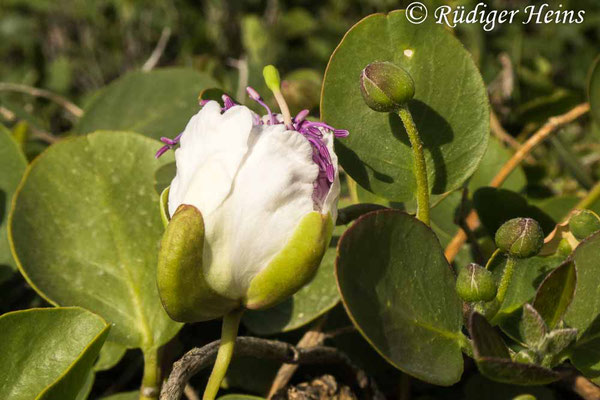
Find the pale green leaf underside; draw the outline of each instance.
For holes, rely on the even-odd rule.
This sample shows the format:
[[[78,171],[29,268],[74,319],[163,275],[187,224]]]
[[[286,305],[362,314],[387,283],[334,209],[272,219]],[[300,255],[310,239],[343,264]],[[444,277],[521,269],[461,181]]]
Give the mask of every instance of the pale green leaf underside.
[[[100,315],[114,325],[110,335],[111,340],[127,347],[139,347],[149,349],[166,343],[181,326],[168,318],[159,300],[156,285],[157,246],[163,231],[158,208],[158,195],[154,189],[154,173],[160,166],[172,161],[170,153],[157,161],[153,156],[161,143],[137,134],[120,132],[100,132],[64,141],[52,146],[32,163],[17,194],[10,226],[15,254],[25,277],[40,294],[53,304],[82,306]]]

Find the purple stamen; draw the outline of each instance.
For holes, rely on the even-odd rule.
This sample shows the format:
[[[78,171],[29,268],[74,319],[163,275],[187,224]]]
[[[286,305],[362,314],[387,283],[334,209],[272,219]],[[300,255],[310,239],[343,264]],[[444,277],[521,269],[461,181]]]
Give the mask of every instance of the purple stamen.
[[[155,157],[156,158],[158,159],[160,157],[169,150],[171,149],[171,146],[167,145],[166,145],[162,147],[156,152]]]
[[[250,98],[255,101],[264,108],[265,108],[270,119],[270,124],[275,126],[276,122],[276,121],[274,116],[267,104],[264,102],[259,94],[256,90],[249,86],[247,88],[246,86],[246,91]]]
[[[223,94],[221,98],[222,98],[224,105],[222,111],[226,111],[235,106],[236,105],[233,101],[228,95],[224,94]]]
[[[298,124],[302,122],[308,116],[309,112],[309,110],[307,109],[303,109],[298,113],[294,119],[294,123]]]
[[[343,138],[349,135],[348,130],[336,129],[323,122],[310,121],[306,119],[309,113],[309,110],[301,110],[292,121],[292,126],[287,126],[288,129],[292,129],[303,135],[309,142],[312,148],[312,159],[319,169],[317,177],[314,183],[313,199],[316,205],[321,206],[327,195],[335,178],[335,169],[332,163],[331,155],[323,137],[324,132],[328,131],[338,138]],[[268,117],[267,125],[285,124],[282,118],[272,113],[271,110],[256,90],[249,86],[245,89],[249,97],[261,105],[266,110]],[[180,134],[173,139],[162,137],[161,141],[166,144],[158,150],[155,156],[157,158],[164,154],[168,150],[172,149],[179,144],[182,134]],[[229,96],[224,94],[222,97],[224,105],[222,113],[237,105]],[[253,121],[254,125],[262,125],[264,122],[261,117],[253,113]],[[207,104],[210,100],[201,100],[199,105],[203,106]]]

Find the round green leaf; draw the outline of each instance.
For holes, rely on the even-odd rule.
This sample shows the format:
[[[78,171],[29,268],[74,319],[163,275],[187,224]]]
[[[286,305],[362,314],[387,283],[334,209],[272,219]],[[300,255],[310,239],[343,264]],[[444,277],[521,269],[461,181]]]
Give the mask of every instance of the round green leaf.
[[[334,277],[335,247],[344,227],[336,227],[330,246],[326,252],[316,275],[310,283],[305,286],[289,299],[269,309],[257,311],[247,311],[244,317],[244,324],[256,334],[267,335],[293,330],[301,327],[311,322],[331,309],[340,301]]]
[[[0,317],[0,393],[0,398],[7,400],[30,400],[34,399],[55,400],[64,400],[75,399],[89,379],[91,368],[108,334],[110,327],[102,318],[86,310],[77,307],[32,309],[7,313]]]
[[[595,61],[591,70],[588,91],[589,100],[591,109],[591,113],[596,122],[596,123],[600,123],[600,56]]]
[[[166,343],[181,327],[167,316],[159,300],[156,284],[157,245],[163,231],[159,210],[159,196],[154,189],[154,176],[156,169],[173,160],[170,154],[156,161],[154,154],[160,143],[137,134],[121,132],[99,132],[55,144],[38,157],[29,167],[15,198],[15,206],[9,220],[9,234],[21,272],[36,291],[51,303],[57,305],[78,305],[97,313],[114,325],[110,339],[127,347],[138,347],[148,350]]]
[[[573,258],[577,272],[577,283],[573,299],[564,317],[567,326],[578,329],[578,338],[570,358],[573,364],[587,377],[591,379],[596,383],[600,383],[600,303],[596,300],[600,299],[600,261],[598,257],[600,253],[600,233],[596,233],[580,243],[574,252]]]
[[[439,385],[450,385],[459,381],[463,368],[463,361],[461,351],[462,304],[455,293],[454,278],[435,234],[425,225],[408,214],[393,210],[384,210],[370,213],[358,219],[343,235],[338,246],[338,257],[336,263],[336,274],[341,297],[348,314],[362,334],[377,351],[394,366],[422,380]]]
[[[10,133],[4,126],[0,125],[0,282],[4,276],[11,273],[10,268],[16,270],[16,265],[11,254],[7,236],[7,221],[14,193],[26,168],[27,162],[21,150],[18,146],[12,139]]]
[[[169,68],[167,69],[158,69],[148,72],[137,71],[126,74],[109,85],[85,108],[84,113],[74,130],[83,134],[105,129],[134,131],[158,139],[162,136],[174,137],[184,129],[188,121],[198,110],[198,96],[203,89],[213,87],[218,84],[209,76],[190,69],[180,68]]]
[[[321,114],[323,120],[337,128],[350,130],[350,137],[337,141],[336,148],[342,166],[359,184],[372,192],[392,200],[403,201],[412,199],[416,190],[412,153],[405,130],[398,116],[371,110],[363,101],[359,87],[359,77],[363,68],[373,61],[390,61],[406,69],[415,81],[416,95],[408,105],[424,145],[430,186],[436,195],[459,187],[475,171],[486,150],[489,134],[489,108],[485,86],[472,58],[454,35],[430,19],[419,25],[411,24],[403,11],[395,11],[386,15],[376,14],[366,17],[349,30],[331,57],[325,75],[322,93]]]

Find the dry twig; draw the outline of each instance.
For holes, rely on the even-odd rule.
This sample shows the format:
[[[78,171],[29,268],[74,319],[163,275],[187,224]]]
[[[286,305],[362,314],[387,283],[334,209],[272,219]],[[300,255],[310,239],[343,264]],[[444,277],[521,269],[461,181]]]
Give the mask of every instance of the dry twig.
[[[142,71],[146,72],[152,70],[157,64],[160,58],[163,54],[171,34],[171,27],[165,27],[162,31],[159,39],[153,51],[150,56],[147,60],[142,67]]]
[[[59,95],[44,89],[37,88],[21,84],[4,82],[0,82],[0,91],[6,91],[17,92],[31,95],[35,97],[41,97],[52,101],[60,105],[73,115],[78,118],[83,115],[83,110],[79,107],[62,96]]]
[[[308,348],[297,348],[291,344],[280,341],[249,337],[237,337],[235,356],[247,356],[296,364],[336,364],[342,367],[355,381],[357,386],[367,394],[367,398],[379,399],[383,397],[374,382],[343,353],[333,347],[319,346]],[[162,387],[160,400],[177,400],[181,399],[185,386],[191,377],[214,363],[217,353],[220,341],[217,340],[201,348],[195,348],[189,351],[179,360],[175,363],[168,379]]]
[[[588,112],[590,109],[589,103],[582,103],[564,114],[551,118],[524,143],[515,153],[507,163],[505,163],[501,169],[492,180],[489,186],[498,188],[531,151],[535,147],[546,139],[548,136],[559,128],[577,119]],[[452,262],[465,242],[467,237],[464,231],[460,229],[447,246],[445,250],[445,255],[448,261]],[[466,220],[467,225],[472,229],[476,229],[479,223],[478,217],[475,211],[471,211]]]

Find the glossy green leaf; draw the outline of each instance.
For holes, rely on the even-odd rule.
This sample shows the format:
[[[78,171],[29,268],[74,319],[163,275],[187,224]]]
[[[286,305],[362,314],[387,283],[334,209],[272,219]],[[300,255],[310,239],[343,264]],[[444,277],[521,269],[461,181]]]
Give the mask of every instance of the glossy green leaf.
[[[126,347],[118,343],[110,341],[106,341],[104,345],[101,350],[97,361],[94,366],[94,371],[102,371],[110,369],[114,367],[123,357],[127,349]]]
[[[172,160],[170,154],[156,161],[154,154],[160,143],[137,134],[120,132],[101,132],[54,144],[31,164],[17,193],[9,230],[21,272],[40,295],[55,305],[78,305],[97,313],[114,325],[110,339],[127,347],[140,347],[146,350],[165,344],[182,326],[168,318],[159,300],[156,285],[157,244],[163,232],[158,206],[159,195],[154,191],[154,171]]]
[[[600,383],[600,302],[598,302],[600,295],[600,233],[596,233],[581,243],[574,252],[573,259],[577,272],[577,284],[573,299],[564,317],[567,326],[578,330],[578,338],[570,358],[572,362],[585,376],[593,379],[596,383]]]
[[[539,313],[545,322],[549,329],[554,329],[562,318],[573,298],[577,283],[577,275],[575,266],[573,262],[566,262],[548,274],[537,290],[535,298],[533,302],[533,306]]]
[[[600,56],[595,61],[591,70],[590,75],[590,79],[588,89],[588,93],[589,101],[591,109],[591,113],[596,123],[600,124]]]
[[[108,334],[110,327],[102,318],[86,310],[77,307],[32,309],[8,313],[0,316],[0,392],[0,397],[4,400],[30,400],[34,399],[55,400],[67,400],[76,399],[88,379],[94,361]]]
[[[216,87],[217,83],[209,76],[190,69],[180,68],[169,68],[167,69],[158,69],[148,72],[137,71],[128,73],[115,81],[102,90],[85,109],[82,117],[74,128],[76,132],[84,134],[100,130],[123,130],[137,132],[158,139],[162,136],[173,137],[183,131],[189,119],[199,110],[198,97],[201,91],[206,88]]]
[[[504,383],[524,385],[534,385],[547,384],[560,379],[560,375],[552,370],[537,365],[514,362],[510,359],[508,350],[497,330],[493,328],[483,316],[477,313],[473,313],[470,318],[469,325],[469,330],[473,343],[474,356],[479,370],[481,373],[492,380]]]
[[[334,266],[337,242],[340,234],[344,231],[344,226],[335,228],[332,241],[324,256],[316,275],[310,283],[301,289],[289,299],[275,306],[268,309],[257,311],[250,310],[245,313],[243,321],[246,326],[256,334],[267,335],[293,330],[308,324],[334,307],[339,301],[339,296],[335,281]]]
[[[4,126],[0,125],[0,282],[17,268],[13,259],[7,237],[7,225],[8,215],[10,210],[12,197],[25,170],[27,163],[22,151],[12,139],[9,132]]]
[[[488,186],[492,180],[502,167],[512,156],[512,151],[507,148],[496,137],[491,136],[489,140],[487,149],[483,158],[477,169],[469,181],[468,186],[471,195],[479,188]],[[507,189],[518,192],[526,186],[526,180],[525,173],[520,165],[511,172],[501,187]]]
[[[428,227],[408,214],[393,210],[384,210],[367,214],[356,221],[340,239],[336,264],[336,275],[344,306],[356,326],[373,347],[394,366],[422,380],[441,385],[451,385],[460,379],[463,367],[461,344],[464,339],[461,332],[462,320],[462,305],[455,292],[453,275],[435,235]]]
[[[477,190],[474,194],[473,198],[474,206],[482,223],[490,235],[494,235],[498,228],[508,220],[519,217],[529,217],[534,219],[539,222],[546,236],[554,229],[556,222],[538,208],[529,204],[525,198],[516,193],[506,189],[499,189],[491,187],[485,187]]]
[[[416,188],[412,153],[405,130],[398,116],[372,111],[364,102],[359,89],[359,73],[372,61],[391,61],[407,70],[415,81],[416,93],[409,106],[424,145],[430,185],[433,193],[439,194],[459,187],[476,169],[485,152],[489,135],[489,109],[485,86],[472,58],[456,37],[442,26],[434,23],[431,18],[420,25],[410,24],[403,11],[395,11],[388,14],[374,14],[363,19],[348,31],[330,59],[324,79],[321,104],[322,119],[337,128],[350,130],[350,137],[336,141],[336,149],[342,166],[362,187],[391,200],[402,201],[413,199]]]

